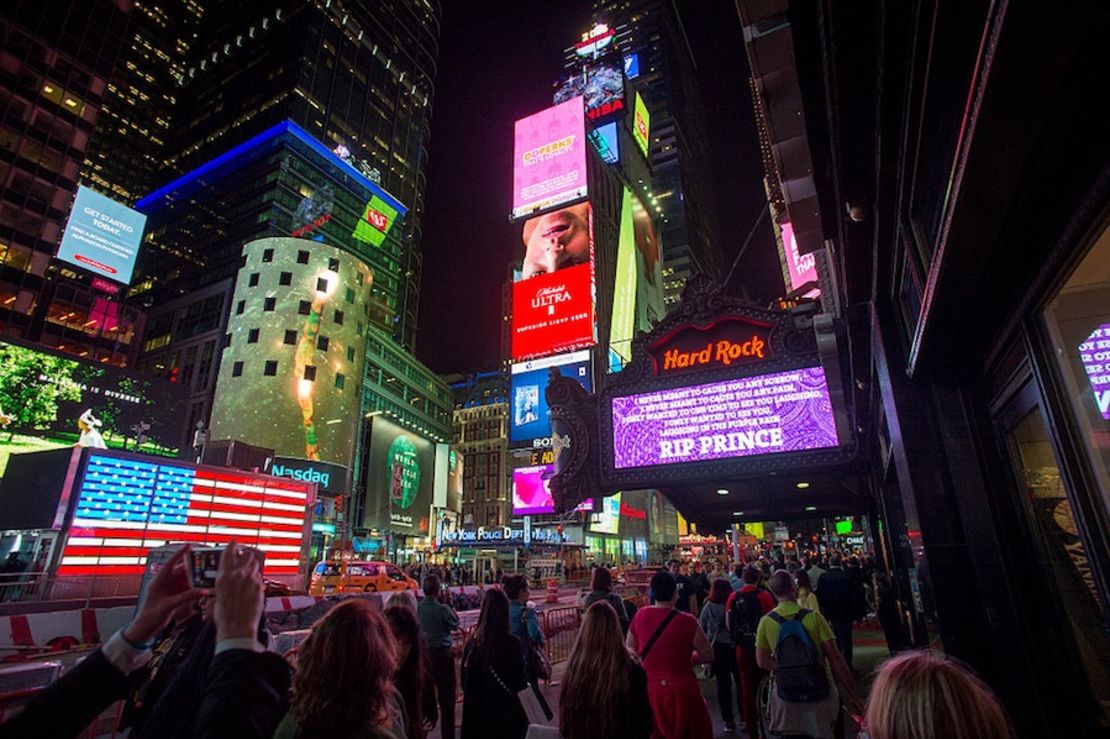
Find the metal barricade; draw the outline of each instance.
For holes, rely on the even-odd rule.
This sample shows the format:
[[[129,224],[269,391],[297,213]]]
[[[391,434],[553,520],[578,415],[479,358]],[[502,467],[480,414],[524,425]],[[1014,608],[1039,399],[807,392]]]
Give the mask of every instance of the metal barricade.
[[[550,662],[554,664],[568,659],[581,623],[581,615],[577,606],[564,607],[548,609],[542,613],[541,624],[545,639],[545,651]]]

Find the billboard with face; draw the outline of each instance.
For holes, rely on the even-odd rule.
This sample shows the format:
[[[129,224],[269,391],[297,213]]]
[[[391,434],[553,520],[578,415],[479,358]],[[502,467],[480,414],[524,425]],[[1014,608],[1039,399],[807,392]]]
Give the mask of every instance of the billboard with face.
[[[622,116],[626,111],[624,78],[620,61],[607,60],[588,66],[565,80],[556,90],[553,101],[556,105],[576,97],[581,97],[584,101],[586,118],[595,124]]]
[[[185,441],[185,389],[175,383],[67,355],[0,341],[0,472],[2,476],[10,454],[77,445],[95,448],[116,448],[175,457]]]
[[[514,150],[512,218],[519,218],[585,197],[587,192],[585,115],[583,98],[575,97],[531,116],[517,121],[515,125]]]
[[[363,526],[419,536],[428,535],[434,483],[435,447],[433,443],[378,415],[371,420],[369,444],[364,457],[363,477],[367,498]]]
[[[837,447],[838,443],[832,406],[823,368],[818,366],[782,372],[613,398],[611,402],[614,461],[615,468],[623,469]]]
[[[84,186],[79,187],[57,254],[57,259],[73,264],[96,275],[125,284],[130,284],[136,258],[142,239],[147,216],[112,200]]]
[[[510,447],[531,447],[533,440],[551,437],[550,411],[547,404],[546,393],[551,368],[557,368],[560,374],[578,381],[588,392],[592,391],[590,351],[585,350],[536,360],[513,364],[511,370],[511,390],[512,404],[510,418]]]
[[[635,94],[632,135],[634,139],[641,150],[645,157],[649,157],[650,114],[639,92]]]
[[[587,202],[529,219],[522,226],[522,242],[524,252],[519,280],[513,286],[512,358],[520,360],[591,346],[594,342],[593,263],[592,209]]]

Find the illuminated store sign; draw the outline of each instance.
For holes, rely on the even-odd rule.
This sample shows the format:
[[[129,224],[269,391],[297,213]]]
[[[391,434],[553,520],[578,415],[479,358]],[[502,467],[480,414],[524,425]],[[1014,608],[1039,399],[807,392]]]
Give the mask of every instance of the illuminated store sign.
[[[723,318],[705,327],[685,326],[649,347],[656,375],[672,375],[708,369],[717,369],[760,362],[770,357],[769,336],[771,325],[733,318]]]
[[[1104,420],[1110,420],[1110,324],[1102,324],[1095,329],[1079,347],[1080,358],[1088,378],[1100,414]]]
[[[823,368],[819,366],[777,373],[611,398],[614,466],[619,469],[837,447],[838,443],[832,406]]]
[[[315,460],[279,456],[274,458],[268,473],[275,476],[286,477],[304,482],[317,484],[319,494],[324,495],[335,496],[343,494],[346,488],[347,468],[343,466]]]
[[[575,49],[578,56],[590,58],[595,58],[613,42],[616,32],[604,23],[597,23],[588,31],[582,34],[580,41],[576,45]]]
[[[525,529],[521,527],[500,526],[492,527],[481,526],[476,529],[460,529],[442,532],[441,546],[470,546],[479,545],[496,546],[511,545],[517,546],[525,544]]]
[[[130,284],[138,250],[141,244],[147,216],[112,200],[84,186],[80,186],[61,240],[56,258],[115,281],[125,284]]]
[[[580,97],[575,97],[526,118],[516,121],[514,129],[514,152],[512,218],[519,218],[585,197],[587,193],[585,123],[584,100]]]
[[[196,546],[226,545],[232,539],[265,552],[265,574],[294,574],[298,571],[306,526],[311,510],[311,487],[305,483],[225,469],[201,468],[180,463],[165,463],[91,453],[79,488],[73,518],[57,574],[62,575],[89,574],[110,575],[143,574],[148,550],[172,542],[188,542]]]

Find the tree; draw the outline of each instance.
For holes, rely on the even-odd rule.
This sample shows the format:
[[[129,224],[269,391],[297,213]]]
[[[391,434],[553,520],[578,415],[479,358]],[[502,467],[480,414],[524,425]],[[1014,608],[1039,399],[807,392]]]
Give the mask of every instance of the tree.
[[[75,361],[14,345],[0,343],[0,405],[5,413],[13,417],[10,432],[20,429],[45,429],[57,422],[58,401],[80,401],[82,396],[81,384],[73,377],[80,364]]]

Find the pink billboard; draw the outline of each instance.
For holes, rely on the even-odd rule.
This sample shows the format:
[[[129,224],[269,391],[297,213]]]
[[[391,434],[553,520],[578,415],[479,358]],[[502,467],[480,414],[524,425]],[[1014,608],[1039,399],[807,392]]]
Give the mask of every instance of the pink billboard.
[[[515,122],[512,218],[520,218],[587,196],[585,115],[583,97],[578,96]]]
[[[780,225],[784,252],[784,256],[790,280],[789,288],[791,292],[797,290],[807,283],[818,281],[815,254],[800,254],[792,226],[788,220]],[[806,293],[805,297],[816,297],[821,293],[817,288]]]

